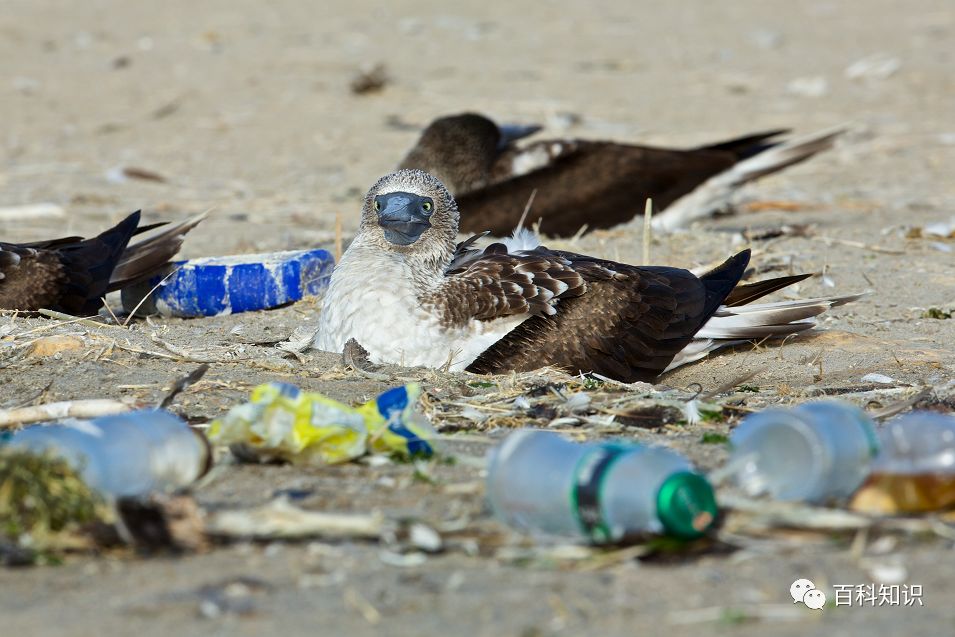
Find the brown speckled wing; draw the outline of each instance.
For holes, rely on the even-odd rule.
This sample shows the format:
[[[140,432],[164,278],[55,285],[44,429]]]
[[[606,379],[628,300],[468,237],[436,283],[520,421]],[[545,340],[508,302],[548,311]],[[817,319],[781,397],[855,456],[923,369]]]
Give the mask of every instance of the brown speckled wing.
[[[437,293],[423,299],[423,303],[437,310],[446,326],[464,326],[472,319],[487,320],[528,313],[538,315],[554,314],[556,301],[579,295],[586,291],[586,285],[583,278],[564,257],[541,248],[509,255],[504,244],[491,244],[478,256],[470,258],[460,266],[447,272],[447,280]]]
[[[58,306],[67,277],[55,253],[12,244],[0,244],[0,309],[17,309],[27,311]]]
[[[685,270],[665,267],[636,267],[565,253],[553,253],[568,260],[587,283],[586,294],[560,301],[556,315],[534,315],[480,355],[467,369],[476,373],[502,373],[510,371],[527,371],[549,365],[574,373],[593,372],[624,382],[653,381],[713,314],[738,281],[749,261],[749,252],[745,251],[733,257],[714,271],[700,278]]]
[[[136,230],[140,216],[138,210],[112,228],[95,237],[85,240],[73,237],[20,245],[12,244],[0,244],[0,272],[4,276],[0,281],[0,309],[13,309],[31,311],[45,308],[75,314],[88,315],[96,313],[102,304],[101,298],[107,293],[110,277],[130,238]]]

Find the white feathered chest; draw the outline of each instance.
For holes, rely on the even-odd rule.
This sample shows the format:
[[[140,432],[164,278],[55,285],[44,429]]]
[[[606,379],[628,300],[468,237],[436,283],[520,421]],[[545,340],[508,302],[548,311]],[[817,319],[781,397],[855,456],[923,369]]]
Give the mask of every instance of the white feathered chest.
[[[424,280],[420,271],[414,271],[400,255],[365,246],[357,239],[345,253],[333,273],[325,296],[314,346],[323,351],[341,352],[349,339],[353,338],[369,353],[371,362],[440,368],[450,363],[450,370],[463,370],[482,352],[530,316],[522,315],[489,321],[472,320],[462,327],[445,327],[437,308],[423,306],[419,299],[440,287],[442,279]]]

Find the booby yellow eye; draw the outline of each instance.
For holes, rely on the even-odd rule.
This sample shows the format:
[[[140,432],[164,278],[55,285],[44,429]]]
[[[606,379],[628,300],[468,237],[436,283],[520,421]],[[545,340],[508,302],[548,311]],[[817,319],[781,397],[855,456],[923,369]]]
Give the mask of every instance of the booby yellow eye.
[[[427,201],[422,204],[422,209],[427,212],[430,212],[432,209],[432,203]]]
[[[380,211],[380,204],[379,200],[375,199],[373,203],[374,210],[376,211]]]

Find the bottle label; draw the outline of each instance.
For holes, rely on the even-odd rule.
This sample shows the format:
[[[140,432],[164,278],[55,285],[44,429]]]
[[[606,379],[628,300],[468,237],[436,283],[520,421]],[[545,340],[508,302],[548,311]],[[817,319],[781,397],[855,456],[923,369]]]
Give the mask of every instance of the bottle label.
[[[572,508],[584,534],[594,543],[604,543],[614,540],[612,531],[604,518],[600,499],[602,483],[609,469],[620,456],[633,449],[632,447],[612,444],[605,444],[592,450],[581,458],[575,469],[571,500]]]
[[[867,421],[860,421],[859,423],[862,428],[868,444],[870,458],[875,458],[879,453],[880,449],[880,445],[878,437],[873,427]]]

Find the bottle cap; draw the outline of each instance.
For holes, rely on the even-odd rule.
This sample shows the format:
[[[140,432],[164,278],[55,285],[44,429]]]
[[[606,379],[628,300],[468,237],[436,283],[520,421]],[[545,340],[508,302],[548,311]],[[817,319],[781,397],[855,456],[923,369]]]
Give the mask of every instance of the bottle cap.
[[[668,535],[684,539],[693,539],[702,536],[716,521],[718,508],[712,488],[705,478],[698,474],[687,472],[679,472],[670,476],[663,482],[657,495],[657,514]]]

